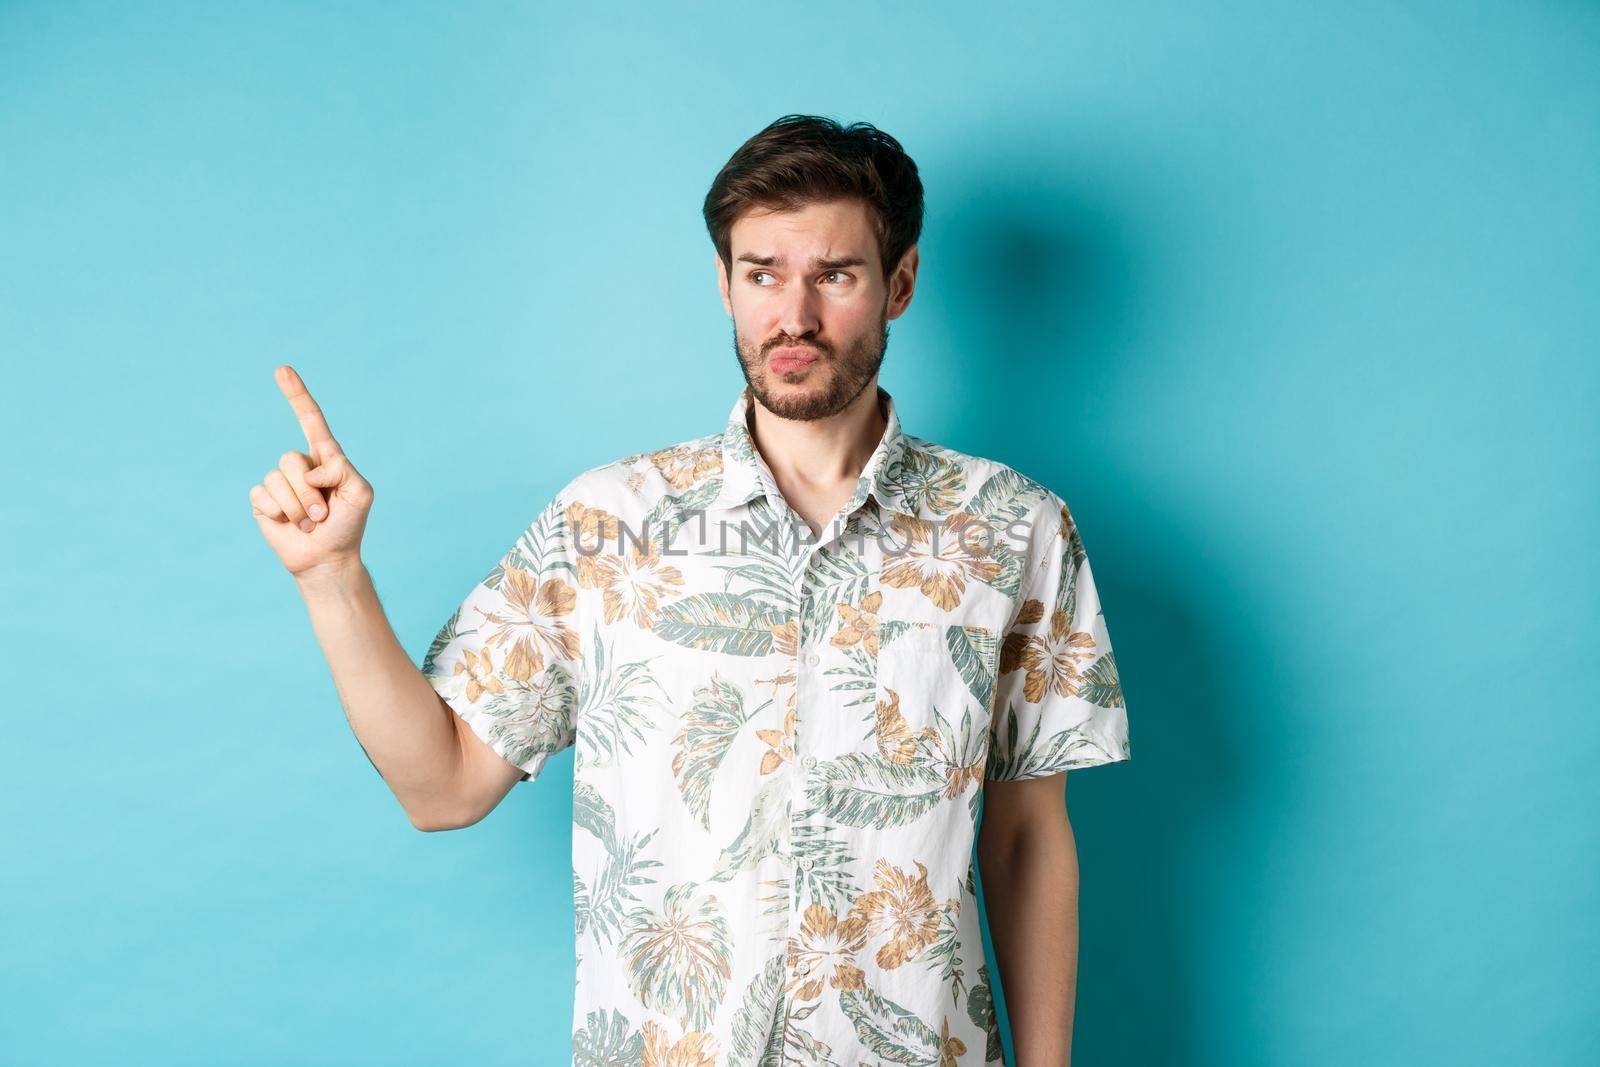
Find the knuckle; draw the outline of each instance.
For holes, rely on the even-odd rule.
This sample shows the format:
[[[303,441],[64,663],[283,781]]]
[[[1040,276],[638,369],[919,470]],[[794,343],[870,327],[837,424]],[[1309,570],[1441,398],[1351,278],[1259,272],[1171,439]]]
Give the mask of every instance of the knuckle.
[[[272,498],[259,484],[251,489],[250,498],[253,505],[270,518],[281,518],[283,514],[282,510]]]
[[[283,453],[279,460],[279,467],[284,470],[297,469],[304,469],[307,465],[307,457],[302,453],[292,449]]]

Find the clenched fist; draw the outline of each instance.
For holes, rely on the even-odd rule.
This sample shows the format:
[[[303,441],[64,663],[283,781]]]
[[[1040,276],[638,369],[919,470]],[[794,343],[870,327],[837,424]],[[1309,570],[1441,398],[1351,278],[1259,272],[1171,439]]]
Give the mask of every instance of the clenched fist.
[[[372,486],[359,474],[334,439],[322,413],[296,372],[287,365],[276,368],[275,379],[295,412],[307,440],[309,452],[286,451],[276,466],[248,491],[253,513],[264,537],[286,568],[298,578],[359,563],[360,542],[374,497]]]

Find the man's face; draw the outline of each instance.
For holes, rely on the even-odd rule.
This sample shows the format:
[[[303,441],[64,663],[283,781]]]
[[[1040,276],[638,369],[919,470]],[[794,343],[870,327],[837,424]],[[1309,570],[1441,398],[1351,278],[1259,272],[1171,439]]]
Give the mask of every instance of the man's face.
[[[868,207],[858,199],[812,204],[793,212],[748,211],[731,228],[732,277],[717,257],[722,300],[734,322],[734,348],[745,378],[758,402],[782,418],[812,421],[838,413],[875,381],[888,342],[888,320],[899,316],[910,301],[917,265],[917,247],[911,247],[886,285]]]

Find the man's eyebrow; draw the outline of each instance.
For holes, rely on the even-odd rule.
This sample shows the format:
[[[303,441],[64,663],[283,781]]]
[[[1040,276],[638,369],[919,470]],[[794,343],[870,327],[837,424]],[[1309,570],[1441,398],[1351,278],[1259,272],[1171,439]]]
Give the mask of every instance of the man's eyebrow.
[[[867,262],[860,256],[840,256],[814,259],[812,265],[814,269],[841,269],[849,267],[863,267]],[[746,252],[736,257],[737,261],[768,267],[774,266],[779,267],[786,265],[786,261],[783,257],[769,256],[762,256]]]

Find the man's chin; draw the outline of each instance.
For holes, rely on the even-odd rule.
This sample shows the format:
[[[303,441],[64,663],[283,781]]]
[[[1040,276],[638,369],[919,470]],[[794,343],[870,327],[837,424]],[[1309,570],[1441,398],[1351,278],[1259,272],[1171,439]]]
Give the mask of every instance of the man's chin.
[[[766,408],[782,418],[803,421],[825,418],[836,414],[848,405],[849,398],[834,388],[831,379],[789,382],[768,378],[762,390],[757,392],[757,397]]]

